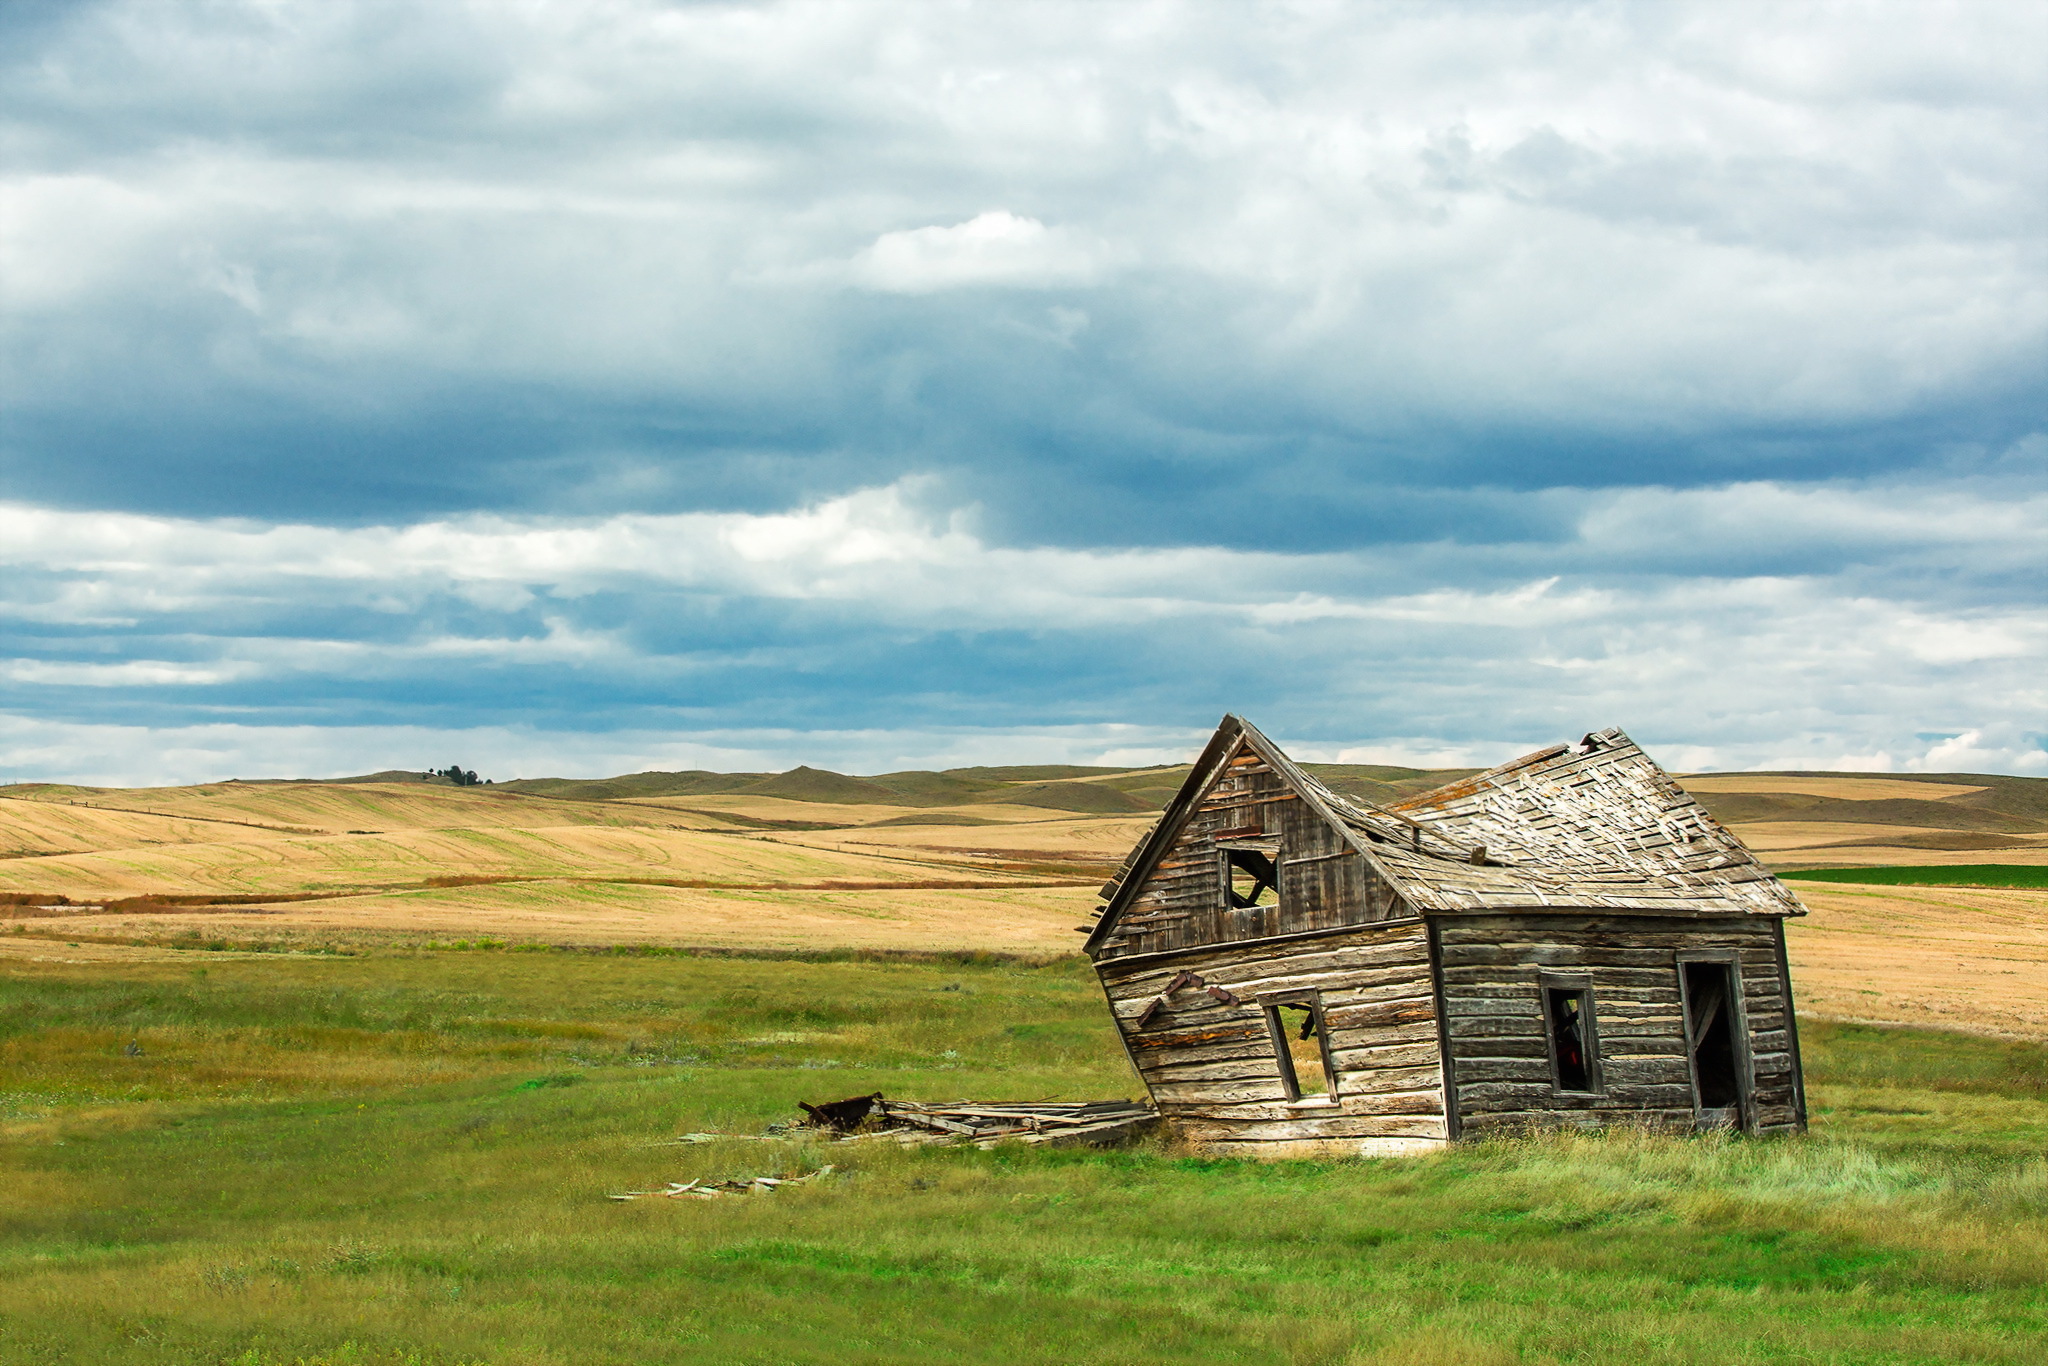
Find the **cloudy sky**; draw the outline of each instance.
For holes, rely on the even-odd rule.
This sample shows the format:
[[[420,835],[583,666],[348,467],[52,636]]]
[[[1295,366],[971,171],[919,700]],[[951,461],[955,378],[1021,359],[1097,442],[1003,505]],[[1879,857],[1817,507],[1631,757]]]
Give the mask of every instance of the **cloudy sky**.
[[[2013,4],[652,3],[212,2],[0,5],[0,779],[160,782],[465,763],[497,778],[683,767],[884,769],[957,763],[1179,759],[1230,709],[1312,759],[1484,763],[1617,723],[1674,766],[2048,771],[2048,6]]]

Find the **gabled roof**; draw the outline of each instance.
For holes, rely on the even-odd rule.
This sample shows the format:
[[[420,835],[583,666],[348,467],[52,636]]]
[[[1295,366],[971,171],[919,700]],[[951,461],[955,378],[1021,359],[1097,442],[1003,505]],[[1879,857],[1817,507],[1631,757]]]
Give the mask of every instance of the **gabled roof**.
[[[1385,808],[1339,795],[1298,767],[1248,722],[1227,715],[1159,822],[1103,891],[1111,900],[1086,947],[1093,951],[1168,847],[1240,737],[1251,746],[1419,911],[1586,910],[1711,916],[1804,914],[1792,892],[1618,728],[1587,735],[1578,745],[1549,748]]]

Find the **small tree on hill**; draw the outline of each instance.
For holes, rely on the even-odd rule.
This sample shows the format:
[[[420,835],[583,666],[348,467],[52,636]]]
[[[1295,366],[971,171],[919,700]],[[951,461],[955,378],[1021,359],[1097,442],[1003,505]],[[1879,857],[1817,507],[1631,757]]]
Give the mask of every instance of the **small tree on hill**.
[[[429,771],[430,776],[444,778],[457,787],[479,785],[482,780],[474,770],[465,770],[458,764],[445,769],[435,769]]]

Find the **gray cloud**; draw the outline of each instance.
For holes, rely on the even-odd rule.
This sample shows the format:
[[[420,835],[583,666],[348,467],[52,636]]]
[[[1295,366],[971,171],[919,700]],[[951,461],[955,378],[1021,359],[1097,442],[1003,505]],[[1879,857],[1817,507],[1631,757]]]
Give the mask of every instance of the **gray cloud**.
[[[1972,579],[2048,569],[2040,527],[2048,492],[2017,503],[1965,495],[1751,484],[1708,490],[1584,491],[1571,537],[1555,545],[1495,546],[1452,576],[1466,549],[1440,544],[1403,569],[1382,551],[1306,554],[1212,548],[1088,549],[1001,546],[980,535],[974,510],[934,507],[916,486],[869,491],[778,514],[630,515],[568,521],[488,517],[351,530],[0,508],[8,589],[0,617],[20,653],[0,661],[0,694],[54,724],[118,728],[139,712],[173,728],[229,723],[253,733],[315,719],[347,729],[466,731],[584,731],[583,753],[616,754],[612,733],[685,729],[745,737],[747,753],[816,761],[819,744],[873,761],[911,763],[1026,741],[1050,725],[1130,748],[1100,717],[1147,715],[1177,736],[1225,705],[1259,711],[1320,753],[1498,756],[1574,728],[1619,720],[1645,739],[1677,746],[1689,766],[1924,767],[1963,745],[1979,763],[2048,772],[2040,666],[2048,654],[2048,619],[2035,600],[1976,594]],[[1668,562],[1678,532],[1831,545],[1837,560],[1828,572],[1702,574]],[[1902,546],[1951,566],[1947,582],[1881,567]],[[577,751],[558,734],[538,752]]]
[[[18,774],[73,746],[80,774],[145,763],[139,734],[178,734],[179,774],[262,754],[356,754],[371,736],[488,735],[601,767],[633,748],[885,765],[1043,744],[1162,754],[1232,704],[1318,751],[1489,755],[1612,719],[1707,762],[2040,765],[2039,534],[2048,491],[2048,167],[2048,18],[2031,7],[1082,5],[277,4],[12,6],[0,22],[0,498],[0,696]]]
[[[911,468],[1002,466],[1075,441],[1105,494],[1151,435],[1203,479],[1202,443],[1246,441],[1289,463],[1304,439],[1333,442],[1335,475],[1426,484],[1566,435],[1661,444],[1673,478],[1719,480],[1697,448],[1784,427],[1835,432],[1833,459],[1910,460],[1869,428],[1969,403],[2000,441],[2038,425],[2043,207],[2039,18],[2022,9],[1898,10],[1848,40],[1829,12],[1745,12],[1562,7],[1383,10],[1161,6],[1104,26],[1090,7],[611,7],[87,6],[11,73],[4,359],[26,408],[86,430],[111,378],[153,418],[273,446],[276,410],[375,434],[350,463],[362,483],[390,483],[422,453],[407,420],[492,402],[518,386],[552,394],[558,462],[541,487],[589,479],[590,436],[661,416],[627,439],[647,462],[695,464],[707,426],[770,449],[842,448],[810,477],[848,488],[885,448]],[[932,255],[979,223],[1031,225],[973,269]],[[1540,455],[1535,483],[1585,482]],[[474,471],[451,497],[490,498]],[[782,494],[821,492],[786,470]]]

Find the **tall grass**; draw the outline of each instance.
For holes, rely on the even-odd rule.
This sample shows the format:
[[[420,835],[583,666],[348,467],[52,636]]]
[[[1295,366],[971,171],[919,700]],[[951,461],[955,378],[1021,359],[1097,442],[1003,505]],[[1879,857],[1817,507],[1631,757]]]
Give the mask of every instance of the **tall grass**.
[[[938,1150],[740,1138],[675,1146],[682,1132],[755,1134],[805,1101],[868,1091],[929,1098],[1132,1095],[1137,1092],[1084,965],[465,953],[0,970],[0,1361],[315,1363],[899,1362],[1668,1363],[2038,1362],[2048,1333],[2048,1104],[2040,1046],[1853,1026],[1808,1025],[1814,1135],[1804,1140],[1671,1139],[1631,1133],[1491,1142],[1424,1159],[1264,1164],[1195,1158],[1158,1143],[1124,1152]],[[811,1171],[830,1162],[837,1174],[765,1197],[612,1203],[604,1195],[691,1177]]]

